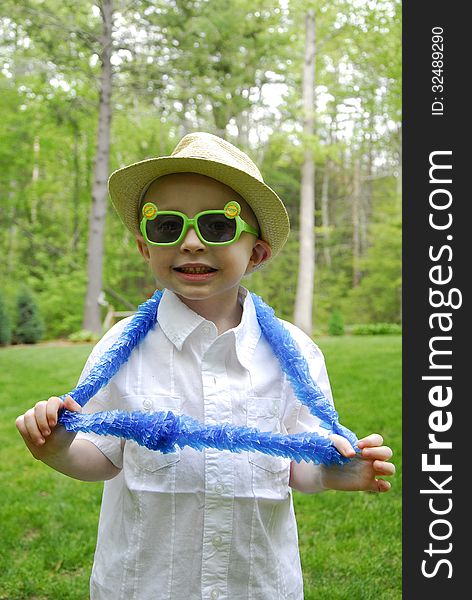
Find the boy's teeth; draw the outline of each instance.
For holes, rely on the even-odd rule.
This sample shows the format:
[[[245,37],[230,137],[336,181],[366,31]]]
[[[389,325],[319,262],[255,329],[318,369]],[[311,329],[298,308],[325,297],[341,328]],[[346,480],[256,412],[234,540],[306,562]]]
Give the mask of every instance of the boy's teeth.
[[[182,267],[177,270],[179,270],[185,273],[193,274],[197,274],[208,273],[215,270],[209,267]]]

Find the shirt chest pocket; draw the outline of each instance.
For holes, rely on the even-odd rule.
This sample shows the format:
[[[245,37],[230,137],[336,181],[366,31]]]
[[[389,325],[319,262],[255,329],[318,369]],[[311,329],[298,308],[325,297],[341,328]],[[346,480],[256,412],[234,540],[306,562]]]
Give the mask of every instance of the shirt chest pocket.
[[[258,497],[273,499],[282,499],[288,494],[288,487],[290,468],[290,459],[258,452],[250,452],[247,457],[252,467],[252,479],[253,493]],[[268,397],[252,397],[248,399],[247,427],[254,427],[264,432],[281,433],[286,433],[283,428],[281,420],[282,407],[280,398]]]
[[[129,475],[132,480],[136,481],[140,480],[140,475],[159,474],[163,484],[170,471],[171,467],[180,461],[180,449],[176,448],[174,452],[165,454],[158,451],[151,450],[134,442],[127,442],[125,449],[125,463],[129,468]],[[176,396],[152,395],[135,395],[126,399],[126,403],[129,410],[145,411],[150,413],[155,412],[165,412],[170,411],[176,414],[180,414],[181,398]],[[146,485],[153,487],[153,483],[150,479],[145,477]]]

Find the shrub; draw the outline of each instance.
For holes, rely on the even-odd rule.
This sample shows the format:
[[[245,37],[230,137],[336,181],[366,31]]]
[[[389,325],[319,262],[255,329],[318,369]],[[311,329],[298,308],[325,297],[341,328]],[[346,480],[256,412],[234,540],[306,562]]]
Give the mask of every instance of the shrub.
[[[2,294],[0,294],[0,346],[8,345],[10,343],[12,334],[10,317]]]
[[[23,289],[18,294],[16,303],[17,309],[16,320],[13,338],[14,343],[18,343],[33,344],[40,340],[44,331],[44,326],[37,307],[35,299],[28,289]]]
[[[82,329],[73,333],[68,336],[69,341],[76,342],[96,342],[101,338],[93,332],[86,330]]]
[[[48,291],[38,296],[38,304],[46,325],[45,336],[48,339],[66,338],[70,334],[81,329],[86,286],[85,277],[76,271],[72,272],[68,271],[47,278],[44,284],[44,289]]]
[[[397,334],[402,334],[402,328],[400,324],[394,323],[374,323],[370,324],[358,324],[352,326],[352,335],[376,335]]]
[[[345,331],[344,330],[344,324],[342,316],[340,311],[336,307],[331,313],[328,325],[328,333],[333,336],[339,336],[344,335]]]

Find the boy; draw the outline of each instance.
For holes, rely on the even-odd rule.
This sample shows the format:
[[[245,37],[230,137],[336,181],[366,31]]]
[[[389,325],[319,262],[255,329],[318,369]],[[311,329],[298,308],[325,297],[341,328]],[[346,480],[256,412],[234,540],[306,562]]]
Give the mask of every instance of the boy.
[[[225,422],[283,433],[313,431],[328,434],[295,396],[258,324],[251,296],[240,285],[241,278],[278,254],[289,233],[288,215],[280,199],[264,182],[254,163],[233,145],[208,133],[185,135],[170,156],[147,160],[114,172],[109,181],[110,194],[122,221],[135,234],[140,252],[153,271],[159,288],[166,288],[158,309],[158,325],[152,329],[109,383],[85,406],[88,413],[114,409],[155,411],[166,410],[189,415],[208,425]],[[64,474],[83,480],[105,480],[97,544],[91,580],[91,599],[246,599],[303,599],[302,579],[290,487],[311,493],[325,489],[387,491],[391,484],[375,476],[394,474],[390,450],[376,433],[358,442],[363,454],[341,468],[325,467],[257,453],[183,449],[166,455],[114,437],[69,433],[56,425],[62,400],[53,396],[17,418],[17,426],[33,456]],[[289,323],[284,323],[308,360],[310,372],[331,403],[331,394],[323,357],[309,337]],[[126,325],[125,319],[110,330],[94,349],[82,374],[83,379],[103,352],[112,345]],[[352,457],[355,451],[344,437],[331,436],[341,454]],[[72,411],[81,409],[69,396],[63,404]]]

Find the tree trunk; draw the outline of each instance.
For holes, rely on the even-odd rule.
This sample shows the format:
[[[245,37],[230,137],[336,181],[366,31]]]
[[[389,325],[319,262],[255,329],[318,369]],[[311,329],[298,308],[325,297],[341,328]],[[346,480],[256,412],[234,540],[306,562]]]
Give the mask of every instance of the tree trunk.
[[[79,137],[79,128],[76,122],[72,121],[74,141],[73,150],[74,182],[73,187],[73,226],[71,240],[71,248],[74,255],[78,250],[78,243],[80,236],[80,198],[81,176],[79,154],[80,150]]]
[[[35,186],[39,180],[40,171],[39,167],[40,145],[40,140],[39,136],[35,136],[33,144],[33,154],[34,160],[33,164],[32,175],[33,193],[31,199],[31,220],[34,224],[37,220],[37,199],[38,195]]]
[[[238,146],[242,149],[249,149],[249,125],[248,110],[244,110],[235,117],[238,130],[238,135],[237,140]]]
[[[96,333],[100,333],[102,328],[101,324],[99,298],[102,288],[102,276],[105,221],[107,202],[107,182],[109,167],[110,128],[111,118],[112,67],[111,63],[112,45],[112,28],[113,0],[104,0],[99,4],[103,23],[101,63],[98,129],[94,170],[94,179],[92,189],[92,203],[89,220],[88,259],[87,271],[88,275],[88,281],[83,324],[83,328]]]
[[[312,336],[312,317],[315,259],[314,213],[315,209],[315,167],[313,153],[309,141],[314,133],[314,110],[315,60],[316,49],[315,42],[315,21],[314,12],[311,8],[306,14],[306,31],[305,54],[303,81],[303,111],[304,117],[303,130],[306,146],[304,154],[304,161],[301,172],[300,225],[299,267],[294,317],[295,324],[308,334]]]
[[[374,186],[374,148],[372,138],[367,141],[367,166],[367,176],[361,179],[362,183],[360,192],[361,196],[361,246],[360,250],[362,255],[364,255],[368,247],[368,231],[372,210]],[[369,131],[373,132],[375,128],[372,113],[369,118]]]
[[[188,100],[182,100],[183,107],[182,110],[182,115],[180,125],[180,138],[182,138],[193,130],[193,125],[191,121],[187,116],[188,110]]]
[[[360,209],[360,162],[357,158],[354,163],[353,183],[352,204],[352,213],[353,235],[352,241],[353,247],[353,259],[352,282],[352,286],[355,287],[359,284],[361,276],[360,267],[361,244]]]
[[[8,275],[14,275],[17,256],[18,228],[16,223],[17,213],[17,206],[15,200],[16,195],[15,190],[17,187],[17,182],[13,179],[10,183],[10,190],[8,193],[9,198],[8,205],[11,206],[11,217],[9,220],[9,226],[8,231],[9,235],[7,257],[7,267],[6,271]]]
[[[324,235],[324,256],[326,265],[330,268],[332,263],[331,259],[330,244],[330,233],[329,226],[330,228],[329,211],[329,174],[330,162],[328,158],[326,161],[322,184],[321,204],[322,220]]]

